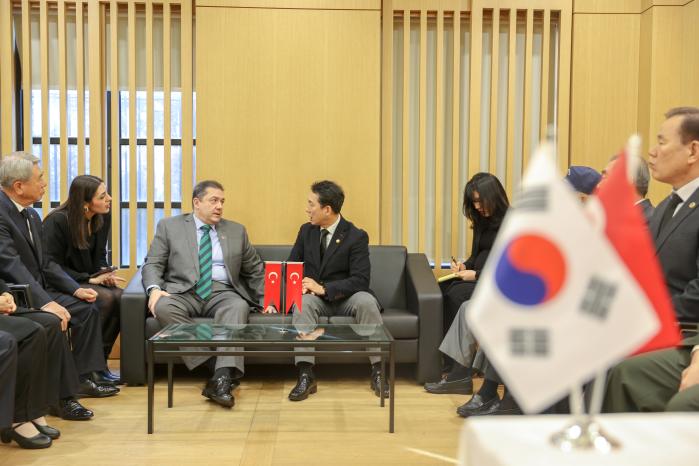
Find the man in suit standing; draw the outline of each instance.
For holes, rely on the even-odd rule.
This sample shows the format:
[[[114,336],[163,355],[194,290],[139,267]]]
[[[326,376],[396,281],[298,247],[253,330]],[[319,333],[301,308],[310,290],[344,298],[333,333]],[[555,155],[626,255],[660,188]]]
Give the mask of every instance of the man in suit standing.
[[[696,208],[699,203],[699,107],[678,107],[668,111],[658,133],[656,146],[650,150],[649,166],[653,177],[657,180],[672,186],[674,192],[659,204],[650,224],[651,233],[655,240],[657,255],[664,273],[675,311],[679,320],[699,322],[699,213]],[[699,336],[684,340],[678,348],[652,352],[630,358],[617,365],[610,373],[604,408],[608,412],[649,411],[699,411]]]
[[[33,307],[44,312],[29,312],[22,315],[41,324],[46,328],[53,326],[58,318],[63,331],[70,328],[72,333],[72,360],[62,362],[61,372],[60,403],[53,412],[65,419],[82,420],[92,418],[92,413],[75,400],[75,373],[79,374],[78,396],[105,397],[117,394],[119,389],[109,384],[95,383],[90,377],[92,372],[106,370],[106,363],[102,350],[101,326],[98,311],[94,304],[97,292],[82,288],[71,278],[43,251],[41,223],[37,213],[31,206],[42,198],[46,185],[36,157],[24,152],[17,152],[3,158],[0,170],[0,277],[8,282],[29,285],[29,292]]]
[[[382,324],[380,305],[370,289],[370,266],[367,233],[343,218],[340,213],[345,197],[342,188],[332,181],[321,181],[313,184],[308,198],[306,211],[310,222],[302,225],[288,260],[304,263],[302,310],[295,309],[292,321],[298,328],[315,328],[321,316],[345,315],[354,317],[358,324]],[[299,374],[297,383],[288,396],[291,401],[302,401],[317,390],[317,384],[312,369],[314,357],[296,357]],[[376,395],[380,396],[381,379],[380,360],[379,356],[371,356],[372,369],[371,386]],[[388,397],[388,384],[384,384],[384,396]]]
[[[212,317],[217,324],[246,324],[251,309],[259,309],[264,296],[264,264],[250,242],[245,228],[241,224],[223,219],[224,189],[219,182],[208,180],[197,184],[193,191],[193,213],[161,220],[142,268],[143,285],[149,297],[148,307],[161,324],[182,323],[191,324],[197,316]],[[237,386],[244,372],[243,356],[218,356],[209,362],[213,375],[204,388],[202,395],[225,407],[232,407],[235,401],[232,392],[233,385]],[[182,358],[190,370],[205,362],[208,356]],[[222,348],[218,349],[222,354],[237,348]]]

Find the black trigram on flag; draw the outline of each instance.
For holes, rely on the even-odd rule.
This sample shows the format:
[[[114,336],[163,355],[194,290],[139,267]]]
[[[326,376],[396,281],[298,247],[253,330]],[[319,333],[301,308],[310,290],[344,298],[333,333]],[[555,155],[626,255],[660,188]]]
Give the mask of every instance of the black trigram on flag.
[[[534,187],[522,192],[515,202],[514,207],[519,210],[526,211],[542,211],[548,208],[549,189],[545,186]]]
[[[510,346],[511,354],[516,357],[545,357],[549,355],[549,330],[542,328],[514,328],[510,330]]]
[[[607,315],[617,291],[617,287],[614,283],[599,278],[594,275],[590,280],[584,295],[580,308],[583,313],[591,315],[601,320],[606,319]]]

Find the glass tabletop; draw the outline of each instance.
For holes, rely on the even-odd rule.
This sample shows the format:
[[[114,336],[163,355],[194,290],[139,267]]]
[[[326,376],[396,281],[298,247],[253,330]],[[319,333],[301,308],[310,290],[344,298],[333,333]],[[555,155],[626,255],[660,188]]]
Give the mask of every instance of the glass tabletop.
[[[339,342],[368,341],[373,342],[387,342],[393,339],[382,324],[319,324],[315,325],[303,324],[248,324],[232,325],[200,323],[191,324],[170,324],[151,337],[150,340],[155,342],[200,341],[204,342],[219,341],[243,341],[273,342],[298,341]]]

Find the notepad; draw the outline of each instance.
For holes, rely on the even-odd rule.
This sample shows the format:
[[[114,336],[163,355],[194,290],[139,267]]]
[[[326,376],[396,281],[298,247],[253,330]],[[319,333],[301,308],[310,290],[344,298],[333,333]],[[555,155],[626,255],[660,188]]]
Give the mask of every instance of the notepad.
[[[437,281],[440,283],[456,278],[458,278],[458,275],[454,273],[452,273],[439,277]]]

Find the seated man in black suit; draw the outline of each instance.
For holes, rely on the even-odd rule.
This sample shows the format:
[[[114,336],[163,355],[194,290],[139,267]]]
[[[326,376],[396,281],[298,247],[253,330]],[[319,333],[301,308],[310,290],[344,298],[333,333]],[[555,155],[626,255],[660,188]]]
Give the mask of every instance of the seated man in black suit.
[[[354,317],[358,324],[382,324],[381,307],[370,289],[370,266],[367,233],[343,218],[340,213],[344,200],[344,193],[339,185],[331,181],[320,181],[312,185],[306,207],[309,223],[302,225],[288,260],[304,263],[302,310],[295,309],[292,322],[299,328],[315,329],[320,316],[346,315]],[[317,385],[312,369],[314,357],[296,357],[296,364],[299,368],[299,379],[289,395],[291,401],[302,401],[317,390]],[[379,356],[371,356],[372,369],[371,386],[376,395],[380,396],[381,379],[380,360]],[[388,384],[384,383],[384,396],[388,397]]]
[[[659,204],[650,223],[650,229],[655,241],[657,256],[660,262],[678,319],[691,322],[699,322],[699,212],[696,208],[699,203],[699,107],[680,107],[669,110],[659,132],[657,144],[649,151],[649,165],[652,176],[657,180],[672,186],[674,192]],[[699,411],[699,337],[688,338],[677,348],[651,352],[630,358],[617,365],[610,373],[604,405],[605,412],[654,411]]]
[[[99,311],[93,303],[96,299],[96,291],[82,288],[45,254],[42,247],[42,228],[38,215],[31,206],[42,198],[46,185],[38,163],[39,159],[28,153],[17,152],[3,158],[0,166],[0,278],[10,283],[29,284],[29,294],[34,307],[43,311],[39,313],[29,313],[26,317],[46,325],[45,319],[60,319],[63,331],[70,327],[72,332],[73,362],[80,377],[79,396],[101,397],[115,395],[120,390],[112,385],[95,383],[90,377],[91,372],[106,370],[106,363],[102,350],[102,341]],[[89,419],[71,396],[63,396],[57,410],[58,415],[68,419]]]

